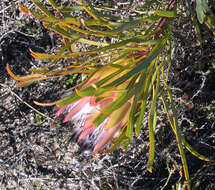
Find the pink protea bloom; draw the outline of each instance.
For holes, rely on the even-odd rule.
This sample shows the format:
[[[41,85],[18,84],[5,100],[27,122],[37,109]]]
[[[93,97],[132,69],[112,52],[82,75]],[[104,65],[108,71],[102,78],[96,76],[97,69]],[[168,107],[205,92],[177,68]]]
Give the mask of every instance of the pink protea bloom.
[[[90,145],[93,149],[93,154],[101,150],[109,144],[116,138],[118,137],[123,127],[128,121],[128,115],[131,105],[130,101],[127,102],[119,108],[112,112],[99,126],[95,126],[93,122],[103,111],[106,108],[112,103],[119,98],[120,94],[115,91],[125,89],[128,83],[126,82],[119,85],[119,86],[105,92],[101,96],[101,100],[97,101],[95,100],[99,97],[91,96],[81,97],[81,98],[69,104],[62,107],[59,107],[55,117],[63,116],[64,118],[63,123],[73,123],[76,125],[75,129],[76,136],[78,136],[78,140],[87,145]],[[117,69],[109,66],[105,66],[97,71],[82,88],[82,90],[92,85],[95,85],[96,82],[102,80],[103,78],[116,71]],[[114,80],[119,76],[115,76],[109,82]],[[71,94],[67,94],[68,96]]]
[[[113,98],[107,98],[102,100],[98,102],[95,102],[95,97],[84,97],[68,105],[59,108],[56,114],[57,117],[63,115],[64,117],[63,123],[71,122],[72,123],[76,123],[75,132],[78,137],[78,141],[82,141],[83,143],[88,145],[93,148],[93,154],[101,150],[109,144],[116,138],[118,137],[122,128],[127,122],[127,115],[129,112],[130,106],[130,102],[127,102],[122,106],[118,109],[112,112],[109,117],[108,117],[98,126],[96,126],[92,123],[101,112],[101,110],[105,108],[113,102]]]

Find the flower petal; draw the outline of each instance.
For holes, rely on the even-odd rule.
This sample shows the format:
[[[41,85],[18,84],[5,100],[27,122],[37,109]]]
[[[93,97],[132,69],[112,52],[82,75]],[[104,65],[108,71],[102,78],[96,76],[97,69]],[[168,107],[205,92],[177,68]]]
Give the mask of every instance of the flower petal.
[[[120,125],[116,125],[110,128],[111,129],[104,130],[104,131],[95,147],[94,146],[93,153],[93,154],[99,151],[100,150],[108,143],[113,139],[114,134],[118,132],[119,129],[120,131],[121,127]]]
[[[95,128],[94,126],[91,126],[89,127],[83,131],[82,132],[79,137],[78,140],[78,141],[82,140],[88,136],[88,135],[92,133]]]
[[[69,122],[67,121],[72,120],[72,116],[73,118],[76,114],[81,113],[82,113],[81,110],[83,110],[83,112],[87,111],[89,110],[84,110],[86,105],[89,104],[89,98],[87,97],[85,97],[81,99],[80,100],[78,103],[77,102],[75,106],[72,106],[72,108],[70,108],[69,112],[66,116],[63,122]]]

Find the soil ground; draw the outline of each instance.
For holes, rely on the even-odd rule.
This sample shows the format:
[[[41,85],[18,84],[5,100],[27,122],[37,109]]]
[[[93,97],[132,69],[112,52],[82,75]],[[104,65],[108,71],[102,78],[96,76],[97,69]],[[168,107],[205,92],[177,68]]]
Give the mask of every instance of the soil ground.
[[[0,189],[92,189],[113,190],[117,189],[152,190],[162,189],[167,184],[166,189],[181,189],[184,184],[184,180],[181,176],[181,163],[174,135],[171,131],[165,115],[161,112],[158,121],[158,128],[156,132],[156,155],[153,173],[147,172],[148,140],[147,126],[144,126],[140,137],[134,139],[130,147],[127,151],[118,150],[112,153],[103,155],[89,156],[87,152],[79,152],[79,146],[71,141],[72,129],[68,126],[51,127],[52,122],[49,117],[54,118],[55,107],[40,107],[34,104],[34,100],[41,102],[48,100],[53,101],[60,97],[67,78],[49,80],[36,83],[24,88],[15,88],[15,82],[7,73],[5,67],[8,62],[12,71],[20,75],[28,73],[29,69],[39,63],[31,57],[29,48],[42,52],[52,52],[55,47],[56,43],[48,31],[43,28],[40,23],[24,16],[17,8],[17,3],[22,3],[28,7],[32,6],[31,1],[25,0],[13,1],[1,0],[0,5]],[[170,75],[170,85],[176,101],[179,115],[179,124],[187,141],[202,154],[215,160],[215,39],[202,25],[203,43],[200,47],[197,43],[189,17],[183,17],[180,26],[175,27],[174,36],[175,47],[173,64]],[[192,185],[193,189],[215,189],[215,162],[208,163],[198,159],[186,152]],[[47,115],[41,118],[37,111]]]

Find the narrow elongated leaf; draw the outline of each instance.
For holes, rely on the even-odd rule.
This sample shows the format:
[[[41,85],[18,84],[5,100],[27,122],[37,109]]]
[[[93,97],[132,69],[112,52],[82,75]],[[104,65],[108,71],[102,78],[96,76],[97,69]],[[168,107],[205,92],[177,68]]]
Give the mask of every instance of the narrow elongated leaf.
[[[197,19],[196,20],[195,15],[190,3],[190,1],[187,1],[188,6],[190,14],[191,14],[191,18],[194,24],[194,28],[197,36],[199,45],[201,44],[202,40],[201,34]]]
[[[32,1],[43,13],[49,17],[55,18],[55,17],[51,12],[47,10],[45,6],[43,6],[43,4],[38,0],[32,0]]]
[[[48,17],[42,16],[44,17],[39,17],[37,16],[38,19],[44,22],[54,23],[58,23],[60,21],[56,18],[52,17]]]
[[[15,75],[10,69],[9,64],[7,64],[6,67],[6,69],[10,76],[16,80],[21,81],[25,81],[38,78],[42,77],[45,75],[39,74],[32,74],[21,77]]]
[[[183,136],[182,137],[182,142],[186,149],[192,154],[202,160],[210,162],[214,162],[215,161],[215,157],[213,160],[208,158],[209,157],[206,157],[198,152],[187,142]]]
[[[83,10],[83,7],[81,6],[71,6],[73,7],[69,6],[64,7],[66,6],[61,6],[63,7],[58,7],[58,10],[61,12],[68,12],[79,11]]]
[[[81,97],[77,95],[78,94],[74,91],[72,94],[62,99],[57,101],[56,104],[56,105],[61,107],[62,106],[68,105],[69,104],[80,99]]]
[[[70,43],[66,43],[68,44],[65,44],[65,46],[61,47],[59,51],[57,53],[53,58],[51,63],[49,64],[53,64],[57,62],[57,61],[63,54],[65,52],[69,49],[71,44]]]
[[[129,116],[129,120],[126,135],[129,139],[131,139],[133,135],[133,129],[135,125],[135,113],[137,108],[137,104],[139,99],[142,94],[142,88],[141,90],[142,85],[144,82],[146,75],[146,70],[141,73],[141,77],[140,78],[137,85],[136,84],[137,88],[138,89],[136,89],[134,98],[131,109]],[[134,78],[136,79],[135,76]]]
[[[101,21],[101,22],[106,24],[107,26],[107,27],[111,28],[111,26],[109,26],[107,20],[103,15],[104,14],[102,14],[93,7],[95,7],[90,0],[86,0],[88,5],[87,6],[89,9],[91,13],[92,14],[96,17],[93,18],[97,18],[96,19]]]
[[[124,138],[125,140],[125,131],[126,131],[124,128],[123,130],[118,138],[115,140],[114,141],[110,148],[107,149],[106,152],[111,152],[115,150],[121,143],[123,140]]]
[[[203,9],[202,0],[196,0],[196,9],[197,17],[200,23],[203,24],[205,16]]]
[[[81,37],[82,36],[74,32],[69,32],[62,28],[56,25],[54,25],[45,23],[43,24],[45,28],[52,30],[58,34],[59,34],[65,37],[73,40],[77,39]]]
[[[133,92],[128,91],[130,92],[125,92],[115,101],[105,109],[101,111],[101,114],[97,117],[93,123],[97,126],[99,126],[113,111],[118,109],[126,102],[132,97],[133,93]]]
[[[31,17],[33,16],[30,10],[22,5],[23,4],[20,4],[18,5],[20,10],[27,15]]]
[[[119,27],[115,28],[116,29],[102,31],[89,28],[88,29],[98,33],[109,35],[115,35],[119,33],[120,33],[121,37],[122,36],[122,32],[125,30],[131,29],[136,25],[140,24],[144,22],[152,21],[156,19],[157,19],[157,18],[153,16],[152,18],[152,16],[150,17],[140,18],[129,22],[123,23],[115,23],[116,26],[120,25]],[[87,25],[102,25],[106,26],[105,24],[101,23],[98,21],[97,20],[96,24],[92,24],[88,21],[85,21]]]
[[[35,52],[30,49],[31,54],[35,59],[42,60],[48,60],[54,58],[55,55],[48,54]]]
[[[60,20],[60,22],[64,23],[68,23],[73,24],[80,27],[81,23],[79,19],[70,17],[66,17]]]
[[[143,85],[143,87],[142,92],[144,96],[143,97],[141,103],[139,116],[136,124],[135,131],[135,135],[138,137],[140,134],[141,129],[142,125],[143,118],[146,108],[148,95],[150,94],[150,89],[148,88],[151,82],[151,75],[147,75],[147,77],[144,82]]]
[[[126,137],[126,138],[123,139],[121,145],[122,148],[127,150],[130,143],[130,139]]]
[[[82,20],[82,24],[85,26],[102,26],[106,27],[106,25],[98,20],[90,19],[86,19],[88,20]]]
[[[156,9],[155,14],[161,17],[166,17],[171,18],[175,17],[176,14],[175,11],[169,11],[157,10]]]
[[[110,45],[110,44],[103,42],[90,40],[83,38],[81,38],[77,40],[79,42],[85,44],[96,46],[101,47],[101,46],[104,47]]]
[[[93,96],[95,94],[96,90],[93,86],[90,86],[88,87],[83,90],[79,90],[79,92],[77,89],[76,93],[81,97],[88,96]]]
[[[53,8],[58,9],[58,6],[54,0],[48,0],[50,4],[51,4]]]
[[[50,70],[42,68],[40,69],[32,68],[31,71],[35,73],[45,74],[46,73]]]
[[[26,81],[16,83],[16,87],[25,87],[30,85],[34,83],[35,82],[40,81],[38,80],[42,80],[45,78],[32,78],[34,79],[29,79]]]
[[[149,136],[149,145],[150,147],[149,152],[149,156],[147,165],[147,169],[151,174],[152,172],[153,165],[155,153],[155,140],[153,126],[153,118],[154,114],[153,111],[154,111],[151,107],[149,118],[148,124]]]
[[[197,2],[201,5],[204,10],[205,13],[209,13],[211,10],[209,7],[207,2],[205,1],[207,0],[198,0]]]
[[[97,20],[101,20],[100,17],[87,6],[85,6],[83,2],[81,1],[83,0],[79,0],[79,2],[83,9],[91,16],[95,19]],[[88,3],[89,5],[89,2]]]
[[[167,38],[164,38],[162,41],[153,48],[149,56],[141,63],[126,74],[109,84],[104,87],[105,89],[105,87],[114,86],[119,84],[128,79],[135,74],[141,71],[147,67],[160,53],[162,50],[167,40]]]
[[[165,110],[171,126],[173,131],[174,131],[176,136],[177,142],[177,143],[181,157],[185,178],[187,182],[187,186],[189,190],[190,188],[190,184],[188,168],[185,154],[183,148],[181,135],[177,124],[176,111],[174,106],[173,105],[172,99],[170,95],[171,103],[172,104],[171,108],[170,108],[165,96],[164,97],[163,93],[161,94],[164,107]],[[168,114],[170,109],[173,113],[173,115]],[[168,94],[170,93],[168,90]]]
[[[127,68],[122,68],[117,71],[113,73],[112,73],[106,77],[96,83],[96,86],[100,87],[109,81],[109,80],[118,75],[126,69]]]
[[[102,36],[107,36],[112,37],[117,36],[111,33],[109,33],[105,31],[91,30],[93,31],[84,30],[80,28],[76,27],[75,26],[60,22],[59,21],[59,26],[68,28],[75,31],[85,35],[89,35],[88,36],[90,35],[104,37]]]
[[[113,33],[117,33],[121,32],[125,30],[131,29],[136,25],[140,24],[144,22],[153,21],[155,18],[156,20],[156,17],[150,16],[151,17],[147,17],[134,20],[131,21],[122,25],[119,27],[109,31],[109,32]]]
[[[150,147],[148,163],[148,168],[147,168],[149,172],[152,172],[153,165],[155,153],[155,137],[154,133],[157,121],[157,112],[156,107],[157,99],[159,95],[159,88],[160,80],[159,82],[160,76],[158,70],[156,70],[157,76],[156,87],[153,88],[153,97],[151,103],[151,107],[149,113],[148,125],[149,129],[149,137]],[[153,86],[155,86],[154,83]]]

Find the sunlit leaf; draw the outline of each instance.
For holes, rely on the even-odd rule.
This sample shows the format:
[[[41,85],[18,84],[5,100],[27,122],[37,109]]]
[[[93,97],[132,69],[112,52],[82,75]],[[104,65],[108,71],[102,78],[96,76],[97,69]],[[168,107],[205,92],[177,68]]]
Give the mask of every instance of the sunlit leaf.
[[[32,79],[39,78],[43,76],[44,75],[38,74],[32,74],[21,77],[17,76],[10,70],[9,65],[8,63],[6,66],[6,68],[7,72],[11,75],[10,76],[16,80],[21,81],[26,81]]]
[[[68,23],[73,24],[77,26],[80,26],[81,24],[80,20],[75,18],[70,17],[66,17],[60,20],[60,22],[64,23]]]
[[[49,2],[53,7],[53,8],[57,9],[58,7],[55,1],[53,0],[48,0]]]
[[[81,6],[69,6],[63,7],[65,6],[61,7],[58,7],[58,10],[61,12],[66,12],[79,11],[83,10],[83,7]]]
[[[196,11],[198,19],[201,24],[203,24],[205,16],[203,9],[202,2],[202,0],[196,0]]]
[[[30,49],[31,54],[35,59],[42,60],[48,60],[53,58],[56,56],[53,54],[54,55],[43,53],[34,52],[34,51]]]
[[[176,138],[177,139],[177,143],[181,157],[182,162],[184,171],[184,173],[187,183],[188,181],[187,187],[188,185],[188,189],[190,189],[190,183],[189,176],[188,167],[184,150],[183,148],[181,134],[177,123],[176,112],[173,102],[170,103],[172,103],[171,109],[167,101],[165,96],[162,93],[162,99],[164,107],[165,110],[171,126],[173,131],[175,132]],[[170,98],[172,102],[172,97],[171,96],[169,91],[168,93]],[[173,113],[173,115],[169,114],[169,110],[171,110]]]
[[[55,102],[57,106],[61,106],[59,107],[67,105],[81,98],[82,97],[78,96],[76,92],[73,92],[72,94],[66,97],[62,98],[63,99],[56,101],[58,102]]]
[[[123,129],[123,130],[118,138],[112,143],[111,147],[106,150],[106,152],[110,152],[114,151],[122,142],[124,138],[125,140],[125,129]]]
[[[55,18],[55,17],[51,12],[47,10],[45,6],[38,0],[32,0],[33,2],[43,13],[49,17]]]
[[[74,40],[80,38],[80,35],[74,32],[69,32],[62,28],[56,25],[54,25],[45,23],[43,24],[45,28],[52,30],[58,34],[59,34],[67,38]]]
[[[114,81],[106,86],[105,87],[117,85],[126,80],[135,74],[141,71],[147,67],[160,53],[162,50],[167,40],[167,38],[164,38],[161,42],[154,47],[147,58],[141,63],[126,74]]]
[[[31,17],[32,17],[32,14],[30,10],[25,7],[21,4],[18,5],[20,10],[27,15]]]
[[[157,10],[156,9],[155,14],[161,17],[166,17],[171,18],[175,17],[176,14],[175,11],[169,11]]]

